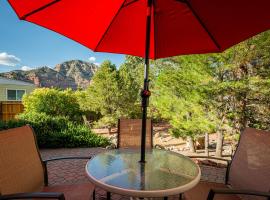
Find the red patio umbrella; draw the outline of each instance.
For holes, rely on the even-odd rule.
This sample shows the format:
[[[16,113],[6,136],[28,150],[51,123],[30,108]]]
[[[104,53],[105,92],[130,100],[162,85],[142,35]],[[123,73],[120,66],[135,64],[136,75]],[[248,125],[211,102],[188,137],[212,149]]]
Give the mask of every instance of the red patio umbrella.
[[[141,162],[145,162],[145,144],[147,109],[147,103],[150,93],[148,89],[148,84],[149,58],[154,59],[184,54],[206,53],[213,52],[220,52],[233,45],[258,33],[266,30],[270,28],[270,0],[160,0],[47,0],[9,0],[9,2],[16,12],[19,18],[39,25],[59,33],[76,41],[95,51],[129,54],[145,58],[145,70],[144,89],[142,93],[142,102],[143,112],[142,121]]]

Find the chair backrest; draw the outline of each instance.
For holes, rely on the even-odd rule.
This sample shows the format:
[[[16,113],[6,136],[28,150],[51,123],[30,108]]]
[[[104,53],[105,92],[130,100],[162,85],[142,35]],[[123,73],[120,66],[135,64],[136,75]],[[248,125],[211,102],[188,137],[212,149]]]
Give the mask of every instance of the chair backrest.
[[[139,148],[141,145],[141,136],[142,120],[140,119],[119,119],[118,124],[118,133],[117,148]],[[146,148],[152,148],[153,146],[153,142],[152,133],[153,129],[152,127],[152,123],[150,119],[147,120],[146,133]]]
[[[239,189],[254,190],[266,192],[270,192],[270,132],[255,129],[251,128],[246,128],[241,134],[239,143],[236,151],[231,163],[229,170],[228,184],[232,186],[233,189]]]
[[[23,127],[0,131],[0,195],[9,194],[25,192],[36,192],[41,191],[44,185],[44,170],[39,153],[36,142],[33,130],[30,126],[23,126]]]

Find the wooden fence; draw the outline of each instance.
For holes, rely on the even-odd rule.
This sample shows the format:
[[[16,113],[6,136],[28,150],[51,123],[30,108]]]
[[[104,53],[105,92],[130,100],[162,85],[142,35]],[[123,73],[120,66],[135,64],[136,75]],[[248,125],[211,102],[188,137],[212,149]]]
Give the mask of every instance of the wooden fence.
[[[22,102],[14,101],[2,101],[4,102],[0,102],[0,120],[7,121],[15,118],[16,115],[23,112],[23,106]]]

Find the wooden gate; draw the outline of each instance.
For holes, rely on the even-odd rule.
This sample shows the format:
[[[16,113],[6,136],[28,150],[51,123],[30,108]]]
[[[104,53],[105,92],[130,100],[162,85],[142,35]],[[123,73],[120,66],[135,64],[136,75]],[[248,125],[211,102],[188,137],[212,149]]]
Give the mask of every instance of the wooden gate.
[[[14,101],[3,101],[5,102],[0,102],[0,120],[7,121],[15,118],[16,115],[23,112],[23,106],[22,102]]]

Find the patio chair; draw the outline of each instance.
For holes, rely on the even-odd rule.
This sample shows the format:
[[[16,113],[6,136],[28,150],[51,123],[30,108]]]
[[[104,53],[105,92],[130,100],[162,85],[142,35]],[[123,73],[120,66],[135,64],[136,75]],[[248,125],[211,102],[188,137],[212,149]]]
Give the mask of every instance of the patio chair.
[[[189,191],[185,192],[185,196],[186,200],[228,200],[251,199],[270,199],[270,132],[268,132],[251,128],[246,128],[241,135],[239,143],[231,162],[228,163],[225,184],[221,184],[208,182],[201,182],[194,188]],[[210,159],[224,160],[225,159],[213,158]],[[191,158],[196,158],[196,156],[191,156]],[[201,159],[203,156],[199,156]]]
[[[140,119],[119,119],[118,122],[118,127],[117,144],[117,148],[139,148],[141,145],[141,134],[142,120]],[[153,129],[152,122],[149,118],[147,121],[146,130],[146,148],[153,148]]]
[[[44,198],[48,199],[71,200],[87,200],[91,198],[94,187],[91,183],[78,184],[74,185],[70,185],[48,186],[47,162],[56,161],[64,159],[90,159],[90,157],[64,157],[47,160],[42,160],[38,149],[34,132],[32,128],[28,125],[23,127],[6,130],[0,132],[0,200],[13,199],[36,199]]]

